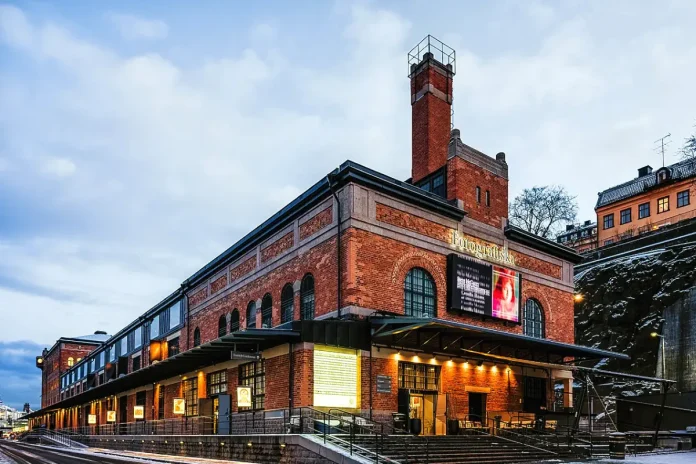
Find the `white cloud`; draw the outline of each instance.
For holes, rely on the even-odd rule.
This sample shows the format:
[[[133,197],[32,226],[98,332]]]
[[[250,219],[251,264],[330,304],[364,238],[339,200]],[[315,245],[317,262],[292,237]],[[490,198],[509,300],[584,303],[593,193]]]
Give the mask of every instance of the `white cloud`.
[[[122,37],[129,40],[142,39],[162,39],[167,37],[168,33],[168,26],[164,21],[147,19],[132,15],[112,12],[106,15],[108,19],[117,28]]]
[[[25,48],[31,46],[31,27],[22,11],[14,6],[8,5],[0,5],[0,38],[4,41],[14,46]]]
[[[72,161],[68,159],[58,158],[49,158],[42,163],[41,168],[42,172],[46,174],[53,175],[59,177],[66,177],[70,176],[75,173],[76,169],[75,165]]]

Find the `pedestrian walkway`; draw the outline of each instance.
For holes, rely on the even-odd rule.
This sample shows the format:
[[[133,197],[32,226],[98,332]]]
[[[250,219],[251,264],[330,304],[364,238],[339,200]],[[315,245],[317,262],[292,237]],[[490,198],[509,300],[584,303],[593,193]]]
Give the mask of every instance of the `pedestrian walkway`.
[[[612,463],[635,464],[692,464],[696,463],[696,451],[690,451],[686,452],[682,452],[658,454],[649,454],[638,456],[627,456],[625,460],[615,460],[607,459],[599,461],[601,463]]]
[[[241,461],[222,460],[205,458],[176,456],[129,451],[115,451],[110,449],[94,448],[90,448],[88,452],[94,454],[100,454],[108,456],[130,457],[136,459],[141,459],[150,461],[154,463],[158,462],[165,463],[200,464],[255,464],[247,462]]]

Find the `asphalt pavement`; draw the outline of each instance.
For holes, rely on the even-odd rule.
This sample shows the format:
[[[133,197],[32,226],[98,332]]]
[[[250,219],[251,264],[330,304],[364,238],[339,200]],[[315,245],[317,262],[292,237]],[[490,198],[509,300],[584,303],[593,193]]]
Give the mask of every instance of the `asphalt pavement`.
[[[95,455],[63,448],[53,448],[22,443],[5,440],[0,440],[0,464],[104,464],[145,463],[152,463],[152,461],[135,459],[130,457],[122,459],[114,456]]]

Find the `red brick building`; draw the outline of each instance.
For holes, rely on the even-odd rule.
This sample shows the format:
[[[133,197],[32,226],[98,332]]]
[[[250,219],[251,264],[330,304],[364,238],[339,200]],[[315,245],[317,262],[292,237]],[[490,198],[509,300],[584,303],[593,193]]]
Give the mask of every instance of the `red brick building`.
[[[504,152],[491,157],[463,143],[458,130],[450,130],[454,55],[415,52],[410,69],[413,126],[412,179],[401,181],[347,161],[182,283],[172,294],[124,328],[63,376],[60,400],[33,414],[34,424],[53,420],[57,427],[162,420],[183,416],[214,417],[229,411],[234,418],[247,411],[265,411],[267,415],[297,407],[338,408],[381,421],[390,421],[393,412],[409,414],[424,435],[445,433],[447,418],[483,422],[489,418],[550,408],[556,390],[566,391],[565,406],[570,405],[571,368],[562,363],[570,358],[626,357],[614,353],[574,345],[573,298],[573,265],[581,259],[573,250],[507,225],[508,171]]]
[[[61,377],[90,353],[104,343],[109,337],[106,333],[98,331],[93,335],[74,337],[62,337],[49,349],[44,349],[42,355],[36,358],[36,366],[42,370],[41,408],[45,408],[59,402],[61,390]]]

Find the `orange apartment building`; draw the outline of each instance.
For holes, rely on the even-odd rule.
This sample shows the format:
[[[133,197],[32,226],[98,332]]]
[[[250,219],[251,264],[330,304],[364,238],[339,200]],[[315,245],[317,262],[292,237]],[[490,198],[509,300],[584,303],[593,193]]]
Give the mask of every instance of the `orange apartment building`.
[[[646,166],[638,170],[638,177],[632,180],[610,188],[599,193],[595,209],[597,216],[598,246],[602,247],[682,221],[696,217],[696,206],[690,197],[694,196],[696,176],[696,160],[685,160],[653,171],[652,167]]]

